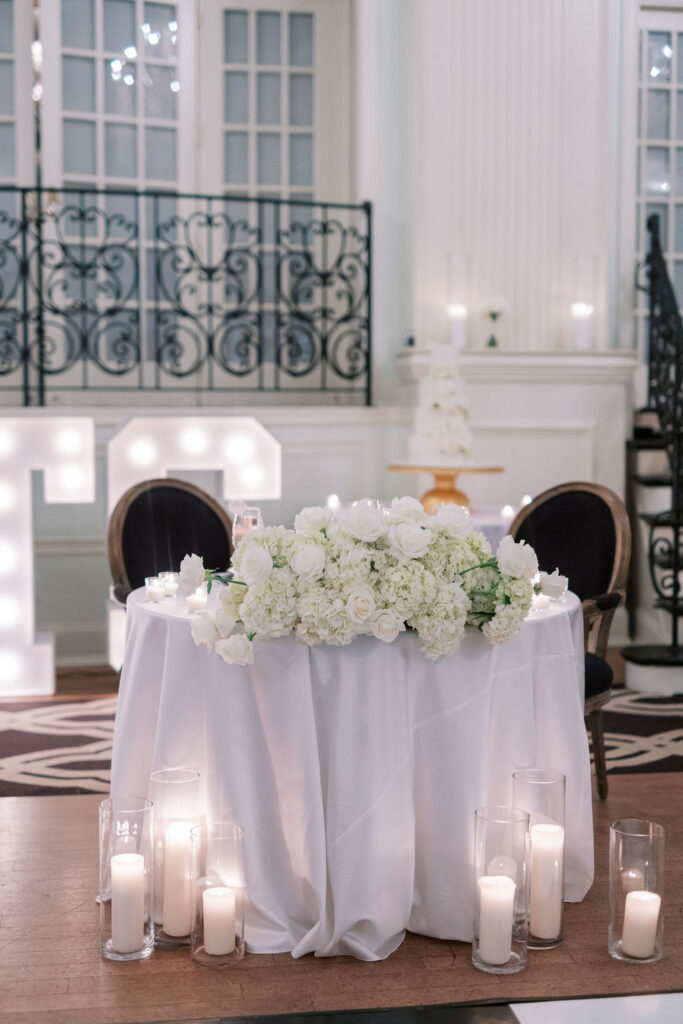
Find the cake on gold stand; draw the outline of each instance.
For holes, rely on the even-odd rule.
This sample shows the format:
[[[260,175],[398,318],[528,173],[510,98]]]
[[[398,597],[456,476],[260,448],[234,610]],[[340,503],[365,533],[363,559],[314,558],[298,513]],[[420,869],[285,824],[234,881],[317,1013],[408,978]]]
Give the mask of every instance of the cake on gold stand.
[[[396,463],[388,467],[390,471],[414,473],[428,473],[434,476],[434,487],[421,496],[420,500],[426,512],[433,513],[442,504],[458,504],[469,509],[470,505],[469,497],[455,486],[459,475],[466,474],[498,473],[503,472],[503,467],[485,467],[463,466],[455,467],[424,465],[404,464]]]

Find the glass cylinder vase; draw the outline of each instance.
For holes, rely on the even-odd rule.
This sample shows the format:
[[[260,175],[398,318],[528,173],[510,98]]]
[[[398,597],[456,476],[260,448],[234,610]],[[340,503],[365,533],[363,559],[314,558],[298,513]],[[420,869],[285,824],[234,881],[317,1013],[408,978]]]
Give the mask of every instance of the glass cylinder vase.
[[[473,965],[482,971],[501,974],[513,973],[525,968],[527,957],[528,902],[528,838],[529,816],[523,809],[496,806],[479,808],[475,813],[474,882],[474,934],[472,948]]]
[[[553,948],[563,940],[565,818],[565,776],[559,772],[530,768],[513,772],[513,805],[529,812],[530,824],[530,866],[529,870],[530,906],[528,944],[529,948]]]
[[[191,956],[204,966],[221,967],[240,961],[244,955],[244,918],[245,892],[243,862],[243,831],[241,827],[229,822],[208,822],[192,829],[192,856],[194,905],[191,944]]]
[[[608,936],[608,951],[613,958],[633,963],[648,963],[661,959],[663,952],[663,917],[662,906],[664,887],[664,830],[662,826],[648,821],[636,819],[623,819],[614,822],[610,828],[609,913]]]
[[[198,772],[190,769],[172,768],[153,772],[150,779],[150,796],[154,805],[154,915],[156,923],[156,944],[166,947],[189,945],[192,922],[193,895],[192,889],[191,831],[200,821],[200,778]]]
[[[147,799],[131,797],[102,800],[99,806],[99,892],[101,952],[105,958],[120,961],[143,959],[150,955],[154,947],[154,921],[152,909],[153,843],[153,826],[152,803]]]

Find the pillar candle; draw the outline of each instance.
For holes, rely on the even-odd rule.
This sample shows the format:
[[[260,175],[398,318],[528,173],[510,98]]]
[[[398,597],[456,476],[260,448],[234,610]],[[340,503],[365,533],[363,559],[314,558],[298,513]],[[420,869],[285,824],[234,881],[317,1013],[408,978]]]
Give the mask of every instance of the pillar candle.
[[[514,898],[516,886],[512,879],[506,876],[481,876],[478,881],[479,887],[479,953],[483,962],[493,965],[504,965],[509,959],[511,954]]]
[[[467,310],[463,305],[457,304],[449,305],[450,331],[450,338],[451,346],[458,352],[464,348],[466,339],[466,326]]]
[[[555,824],[538,824],[531,827],[530,910],[530,933],[537,938],[547,940],[558,938],[561,932],[563,890],[564,828]]]
[[[111,859],[111,903],[112,925],[112,951],[123,954],[136,952],[143,948],[144,940],[145,908],[145,882],[144,859],[141,854],[122,853],[113,855]]]
[[[657,928],[661,902],[661,897],[656,893],[640,890],[633,890],[626,894],[622,940],[622,951],[627,956],[639,958],[648,958],[654,954],[656,941]]]
[[[190,934],[192,922],[191,843],[190,831],[193,823],[184,821],[173,821],[166,825],[164,841],[164,866],[162,919],[164,932],[170,936],[181,937]]]
[[[235,947],[235,893],[233,889],[221,886],[216,886],[205,889],[202,896],[204,949],[205,953],[212,955],[225,955],[231,953]]]
[[[593,314],[594,310],[591,305],[581,302],[572,303],[571,312],[574,324],[574,346],[577,351],[586,351],[592,349],[593,345]]]

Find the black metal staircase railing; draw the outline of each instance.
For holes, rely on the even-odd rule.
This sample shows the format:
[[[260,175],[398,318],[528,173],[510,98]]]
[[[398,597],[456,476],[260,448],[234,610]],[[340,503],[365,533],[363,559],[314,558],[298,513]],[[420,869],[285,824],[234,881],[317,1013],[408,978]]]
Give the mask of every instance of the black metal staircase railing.
[[[683,665],[683,650],[679,638],[680,619],[683,615],[683,587],[681,581],[683,570],[683,324],[660,244],[658,215],[648,218],[647,226],[650,233],[650,250],[646,259],[649,302],[649,378],[648,382],[649,406],[656,414],[660,432],[648,447],[666,449],[670,468],[671,503],[669,508],[659,513],[642,515],[649,528],[648,547],[647,551],[650,576],[656,596],[655,606],[668,612],[671,618],[671,641],[669,645],[648,645],[626,648],[623,653],[626,659],[642,665]]]
[[[88,188],[26,189],[0,188],[0,402],[41,406],[60,393],[73,402],[127,402],[134,393],[163,393],[160,401],[185,393],[185,401],[210,405],[209,392],[216,402],[242,404],[255,401],[371,404],[371,206],[258,197],[184,195],[159,192]]]

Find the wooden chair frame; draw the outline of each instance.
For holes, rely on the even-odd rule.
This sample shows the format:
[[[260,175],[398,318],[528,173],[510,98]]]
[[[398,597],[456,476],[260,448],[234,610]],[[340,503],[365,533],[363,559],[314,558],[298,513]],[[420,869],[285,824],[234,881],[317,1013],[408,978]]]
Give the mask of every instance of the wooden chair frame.
[[[626,507],[619,497],[610,489],[603,485],[586,482],[570,482],[549,489],[541,493],[528,505],[522,508],[513,521],[508,532],[515,537],[524,522],[537,508],[556,496],[570,492],[580,491],[594,494],[604,501],[611,513],[615,531],[615,549],[613,567],[606,595],[594,595],[582,601],[584,625],[584,651],[604,659],[612,621],[617,607],[625,602],[626,587],[631,551],[631,529]],[[605,758],[602,707],[610,700],[612,693],[611,689],[586,700],[584,704],[584,713],[591,736],[596,768],[598,791],[600,799],[606,799],[608,789]]]
[[[134,485],[123,494],[117,503],[109,519],[107,538],[107,546],[110,569],[116,598],[123,602],[132,589],[123,559],[122,538],[123,526],[130,506],[140,495],[151,489],[169,487],[193,495],[210,508],[224,525],[228,539],[229,551],[232,556],[232,522],[230,516],[215,498],[194,484],[174,478],[154,478]]]

